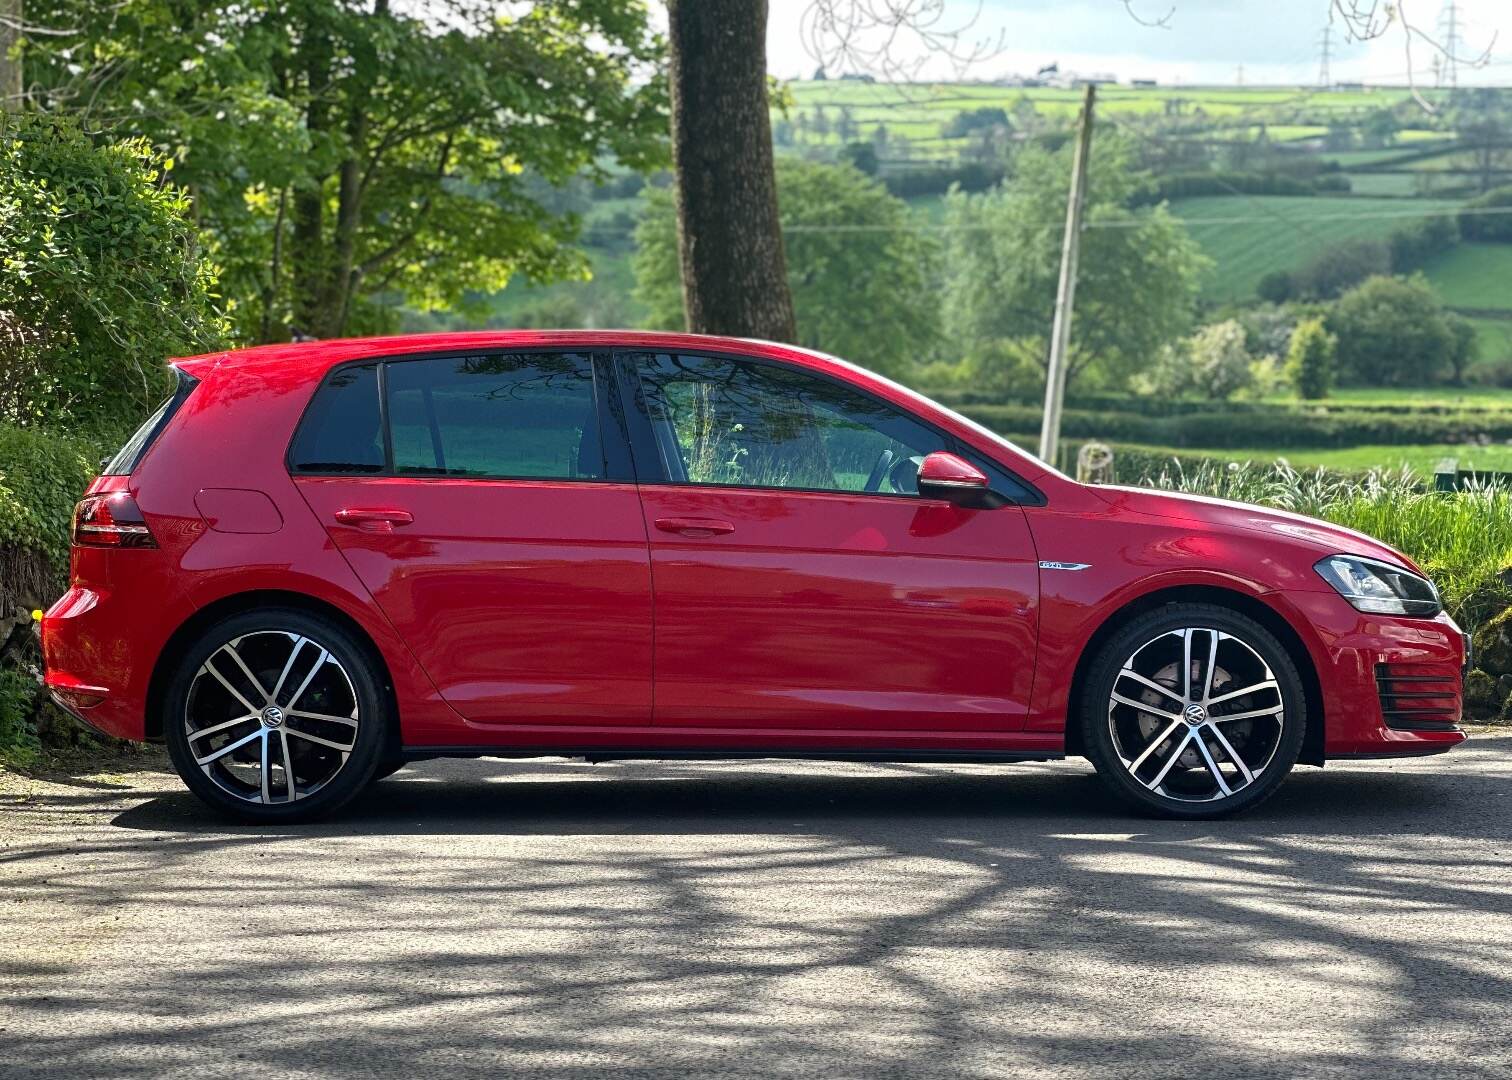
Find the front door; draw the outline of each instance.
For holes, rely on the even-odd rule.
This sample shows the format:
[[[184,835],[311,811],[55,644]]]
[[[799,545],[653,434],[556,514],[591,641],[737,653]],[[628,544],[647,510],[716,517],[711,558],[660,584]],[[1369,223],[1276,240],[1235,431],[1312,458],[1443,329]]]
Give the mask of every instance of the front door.
[[[291,466],[301,492],[336,544],[447,700],[462,716],[481,725],[648,724],[651,710],[651,596],[647,542],[636,490],[623,449],[614,454],[618,430],[600,406],[608,392],[591,356],[571,353],[492,353],[389,361],[338,369],[318,392],[293,446]]]
[[[1037,622],[1037,560],[1022,509],[967,510],[918,497],[915,478],[922,456],[939,448],[965,452],[952,438],[845,384],[793,366],[737,358],[647,353],[621,356],[625,377],[635,385],[636,460],[651,551],[655,606],[655,720],[660,725],[795,732],[918,732],[932,736],[1022,729],[1030,699]],[[995,484],[1015,484],[997,469]]]

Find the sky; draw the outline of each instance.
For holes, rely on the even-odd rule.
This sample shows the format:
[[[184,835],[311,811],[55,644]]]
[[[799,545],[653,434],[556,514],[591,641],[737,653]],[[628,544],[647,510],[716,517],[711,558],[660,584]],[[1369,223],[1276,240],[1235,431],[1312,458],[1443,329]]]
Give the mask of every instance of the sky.
[[[1148,21],[1168,17],[1166,27],[1144,27],[1127,15],[1120,0],[945,0],[947,14],[940,25],[958,26],[981,13],[960,39],[964,45],[986,39],[1002,50],[973,64],[965,77],[989,79],[1015,73],[1028,74],[1049,63],[1084,74],[1111,73],[1123,80],[1152,77],[1164,84],[1253,84],[1312,85],[1319,80],[1320,47],[1332,0],[1133,0],[1135,10]],[[1457,0],[1463,56],[1478,55],[1492,47],[1491,63],[1481,69],[1459,68],[1459,85],[1512,85],[1512,0]],[[1335,81],[1406,84],[1408,67],[1401,30],[1393,26],[1382,39],[1347,43],[1342,25],[1334,19],[1331,73]],[[817,65],[804,45],[803,18],[813,0],[769,0],[768,69],[781,78],[808,77]],[[893,48],[903,62],[924,59],[924,76],[952,78],[950,62],[910,35]],[[1431,33],[1442,16],[1446,0],[1397,0],[1412,23]],[[1414,66],[1419,84],[1433,86],[1432,48],[1421,43],[1414,46]]]

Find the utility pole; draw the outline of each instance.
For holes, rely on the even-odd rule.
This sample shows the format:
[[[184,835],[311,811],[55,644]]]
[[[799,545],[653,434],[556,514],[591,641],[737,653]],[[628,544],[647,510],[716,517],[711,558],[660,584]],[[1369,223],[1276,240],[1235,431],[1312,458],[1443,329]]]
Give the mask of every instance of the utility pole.
[[[1068,355],[1078,271],[1079,251],[1093,128],[1096,87],[1090,82],[1086,88],[1074,158],[1047,372],[1045,404],[1039,450],[1040,459],[1053,466],[1057,455],[1063,402],[1067,377]]]
[[[1324,26],[1320,44],[1320,55],[1319,86],[1324,89],[1328,89],[1332,83],[1330,68],[1332,41],[1331,40],[1332,26]]]

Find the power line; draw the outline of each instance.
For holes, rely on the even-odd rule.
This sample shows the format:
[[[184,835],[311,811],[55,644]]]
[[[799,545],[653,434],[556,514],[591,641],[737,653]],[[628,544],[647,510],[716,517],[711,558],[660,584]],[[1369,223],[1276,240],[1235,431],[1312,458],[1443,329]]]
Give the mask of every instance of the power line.
[[[1461,43],[1459,33],[1459,14],[1457,0],[1449,0],[1442,9],[1439,20],[1439,27],[1443,37],[1441,62],[1439,69],[1450,90],[1457,88],[1458,60],[1461,54]]]
[[[1323,27],[1320,43],[1319,87],[1327,90],[1332,84],[1330,68],[1330,64],[1332,49],[1332,25]]]

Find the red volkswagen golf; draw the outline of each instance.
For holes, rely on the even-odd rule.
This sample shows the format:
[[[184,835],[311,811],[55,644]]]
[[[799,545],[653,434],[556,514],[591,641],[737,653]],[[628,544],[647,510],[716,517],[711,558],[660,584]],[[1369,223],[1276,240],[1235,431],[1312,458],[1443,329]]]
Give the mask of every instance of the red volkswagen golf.
[[[70,588],[42,620],[47,682],[57,701],[103,733],[165,743],[186,785],[212,807],[250,820],[294,821],[330,812],[405,762],[440,756],[576,755],[592,759],[785,757],[893,761],[1008,762],[1085,755],[1112,789],[1142,811],[1201,818],[1252,807],[1273,793],[1298,761],[1431,754],[1458,744],[1464,640],[1428,579],[1402,554],[1365,536],[1306,518],[1218,500],[1077,483],[968,420],[886,380],[830,357],[764,342],[662,334],[496,332],[266,347],[175,362],[179,388],[105,468],[75,512]]]

